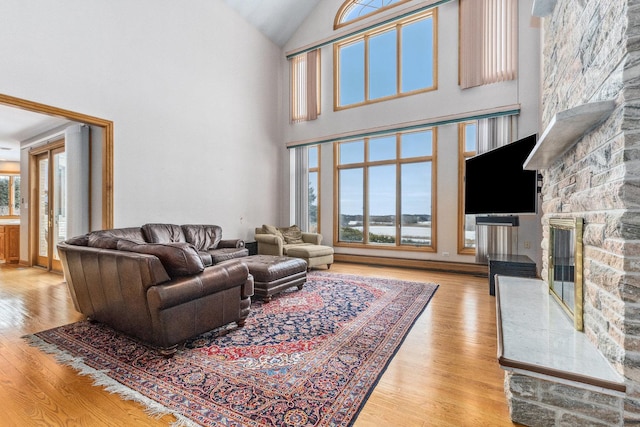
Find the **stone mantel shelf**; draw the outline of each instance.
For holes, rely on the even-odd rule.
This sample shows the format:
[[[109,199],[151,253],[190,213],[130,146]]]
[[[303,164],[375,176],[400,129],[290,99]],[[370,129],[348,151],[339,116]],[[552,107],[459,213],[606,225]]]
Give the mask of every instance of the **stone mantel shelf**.
[[[547,16],[551,14],[555,6],[557,0],[534,0],[532,8],[532,15],[538,17],[543,17]]]
[[[535,170],[546,169],[552,164],[587,132],[599,124],[609,116],[615,107],[615,101],[610,100],[587,103],[559,112],[554,116],[524,163],[524,170]]]

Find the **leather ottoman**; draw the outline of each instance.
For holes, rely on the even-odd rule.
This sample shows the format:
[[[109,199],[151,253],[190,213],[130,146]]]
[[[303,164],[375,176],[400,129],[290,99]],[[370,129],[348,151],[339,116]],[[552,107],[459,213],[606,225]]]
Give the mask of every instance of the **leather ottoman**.
[[[269,302],[274,294],[293,286],[297,286],[301,290],[306,281],[307,269],[307,262],[302,259],[284,256],[268,255],[251,255],[241,259],[247,266],[254,279],[254,296],[263,298],[264,302]]]

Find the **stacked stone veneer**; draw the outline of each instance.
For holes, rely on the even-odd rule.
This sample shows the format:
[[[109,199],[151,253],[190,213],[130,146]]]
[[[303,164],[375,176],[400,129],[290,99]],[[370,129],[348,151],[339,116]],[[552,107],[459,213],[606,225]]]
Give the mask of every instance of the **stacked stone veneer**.
[[[543,171],[542,240],[543,260],[542,276],[546,281],[548,250],[548,221],[550,217],[580,217],[584,219],[584,323],[587,336],[625,379],[627,391],[623,396],[600,395],[584,389],[562,386],[545,380],[508,374],[505,383],[513,420],[529,425],[640,425],[640,0],[558,0],[553,13],[543,20],[544,33],[542,71],[542,131],[557,112],[588,102],[609,99],[616,100],[616,109],[604,123],[590,131],[547,169]]]
[[[515,421],[528,426],[610,426],[623,425],[623,399],[617,396],[581,387],[508,372],[505,377],[505,388],[510,405],[510,409]]]

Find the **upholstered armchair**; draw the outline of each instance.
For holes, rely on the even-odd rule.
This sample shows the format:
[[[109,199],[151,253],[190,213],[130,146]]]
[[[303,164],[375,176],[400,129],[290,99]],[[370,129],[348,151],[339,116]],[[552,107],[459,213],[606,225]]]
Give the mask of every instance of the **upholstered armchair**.
[[[328,269],[333,262],[333,257],[334,251],[332,247],[321,245],[322,239],[322,234],[316,233],[302,232],[296,224],[289,227],[278,227],[270,225],[264,225],[255,229],[255,239],[258,245],[258,254],[265,255],[286,256],[304,259],[307,263],[309,268],[315,267],[321,265],[327,265]]]

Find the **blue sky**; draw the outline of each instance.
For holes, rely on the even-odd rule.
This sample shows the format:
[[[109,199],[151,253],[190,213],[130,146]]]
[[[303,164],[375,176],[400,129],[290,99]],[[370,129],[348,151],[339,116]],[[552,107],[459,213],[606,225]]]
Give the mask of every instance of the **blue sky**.
[[[373,100],[397,94],[400,86],[400,93],[427,89],[433,86],[433,19],[428,17],[403,25],[400,31],[401,45],[401,55],[398,55],[398,32],[395,27],[371,36],[368,42],[368,62],[369,78],[368,99]],[[361,39],[340,47],[339,103],[343,106],[365,102],[365,41]],[[431,165],[427,163],[415,164],[403,164],[400,168],[402,214],[431,214]],[[392,215],[396,213],[397,185],[395,164],[369,167],[370,202],[369,211],[370,215]],[[363,215],[363,172],[361,168],[354,170],[340,170],[340,204],[342,214]],[[402,138],[400,158],[404,159],[409,157],[428,156],[432,154],[432,136],[430,132],[405,133]],[[395,134],[390,136],[371,138],[369,145],[369,162],[396,159]],[[340,158],[342,164],[359,163],[364,162],[364,140],[341,145]]]
[[[428,214],[431,210],[431,164],[427,162],[401,164],[400,169],[402,187],[401,192],[401,209],[403,214]],[[375,165],[369,167],[370,204],[369,211],[370,215],[395,215],[397,194],[396,183],[397,164],[388,165]],[[363,215],[363,168],[342,169],[340,173],[341,213],[352,215]],[[431,156],[433,148],[433,133],[429,130],[401,134],[400,159],[416,157]],[[396,134],[388,136],[372,138],[369,141],[369,162],[396,159]],[[364,159],[364,141],[360,140],[341,144],[340,155],[341,164],[363,163]]]
[[[398,65],[397,39],[398,35],[395,27],[387,31],[369,37],[369,55],[368,59],[369,81],[368,99],[373,100],[394,95],[398,92],[398,69],[400,74],[400,93],[404,93],[427,88],[433,86],[433,18],[426,18],[402,26],[401,35],[401,53]],[[365,102],[365,40],[359,39],[341,47],[339,59],[340,63],[340,106]]]

